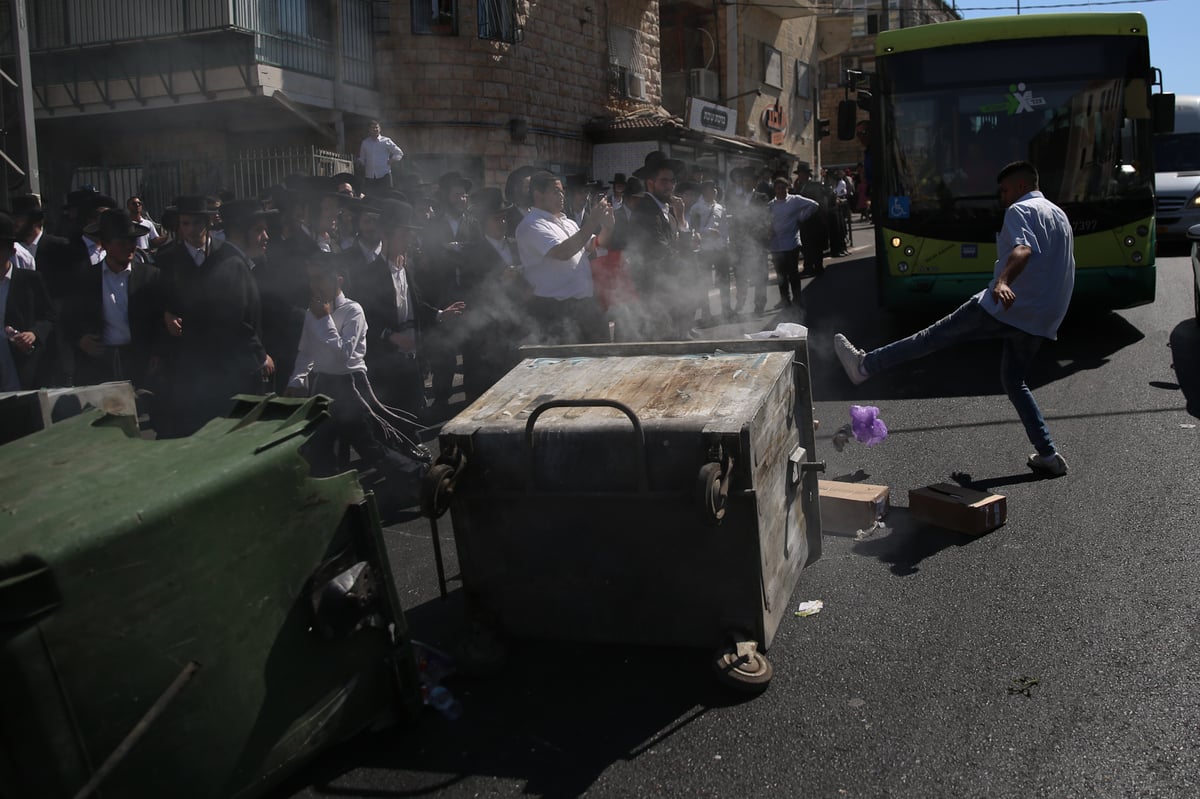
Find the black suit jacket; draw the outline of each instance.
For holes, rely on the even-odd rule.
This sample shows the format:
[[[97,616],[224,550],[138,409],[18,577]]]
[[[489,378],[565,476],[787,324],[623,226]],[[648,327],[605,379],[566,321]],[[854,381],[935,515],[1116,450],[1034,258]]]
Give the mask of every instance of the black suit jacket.
[[[348,295],[362,306],[368,327],[367,359],[371,360],[373,351],[377,354],[391,352],[396,349],[387,338],[392,332],[399,332],[398,309],[395,299],[395,288],[388,263],[382,254],[371,262],[363,265],[352,275],[353,295]],[[424,332],[437,323],[438,309],[426,301],[419,285],[419,268],[415,268],[420,256],[416,253],[409,256],[405,269],[410,297],[410,328],[415,330],[418,346]]]
[[[57,313],[40,272],[12,268],[10,275],[11,281],[5,308],[4,325],[20,332],[32,331],[35,336],[35,346],[29,353],[23,353],[11,342],[5,341],[13,356],[22,389],[32,389],[44,384],[42,369],[50,365],[43,359],[55,328]]]
[[[160,271],[156,266],[135,261],[132,265],[128,286],[128,318],[132,340],[122,360],[124,376],[140,386],[149,360],[164,335],[163,304],[160,281]],[[99,360],[79,349],[78,341],[84,336],[91,334],[102,336],[104,325],[103,300],[103,273],[108,267],[102,264],[90,268],[79,282],[77,292],[65,304],[61,327],[68,344],[73,348],[77,382],[94,382],[101,378],[109,379],[94,361]]]

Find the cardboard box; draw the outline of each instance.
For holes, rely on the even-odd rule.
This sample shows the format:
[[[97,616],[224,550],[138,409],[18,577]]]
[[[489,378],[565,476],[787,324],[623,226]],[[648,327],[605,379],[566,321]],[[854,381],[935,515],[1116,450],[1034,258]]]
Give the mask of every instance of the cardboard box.
[[[886,515],[889,504],[889,490],[887,486],[819,480],[819,488],[822,528],[823,532],[852,534],[860,530],[870,529],[877,521]]]
[[[1005,525],[1007,515],[1006,498],[1001,495],[982,492],[947,483],[940,483],[909,491],[909,512],[914,519],[968,534],[978,535]]]

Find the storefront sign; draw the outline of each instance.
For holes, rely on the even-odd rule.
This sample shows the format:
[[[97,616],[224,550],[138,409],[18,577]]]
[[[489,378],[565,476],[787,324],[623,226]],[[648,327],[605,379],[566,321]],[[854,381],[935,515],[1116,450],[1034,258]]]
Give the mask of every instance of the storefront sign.
[[[688,102],[688,127],[694,130],[711,133],[717,133],[731,136],[736,134],[736,127],[737,113],[734,109],[712,103],[696,97],[689,97]]]
[[[762,112],[761,123],[768,133],[770,143],[775,146],[779,146],[783,144],[787,128],[787,122],[783,107],[777,102]]]

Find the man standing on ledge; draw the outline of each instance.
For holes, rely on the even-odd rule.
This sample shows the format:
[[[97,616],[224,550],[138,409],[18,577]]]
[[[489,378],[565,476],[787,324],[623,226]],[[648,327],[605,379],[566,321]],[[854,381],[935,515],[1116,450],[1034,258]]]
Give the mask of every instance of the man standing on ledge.
[[[364,167],[364,194],[374,197],[382,190],[392,188],[392,178],[391,167],[393,162],[400,162],[404,157],[404,153],[390,138],[382,136],[380,123],[376,120],[371,120],[368,124],[368,136],[362,140],[359,154],[356,160]]]
[[[530,310],[541,341],[552,343],[591,343],[604,340],[603,317],[594,296],[590,262],[586,251],[592,244],[592,238],[603,231],[611,232],[614,222],[613,212],[606,199],[601,198],[584,219],[582,229],[564,212],[565,196],[562,182],[551,173],[542,171],[532,175],[530,184],[533,206],[517,228],[516,237],[525,278],[533,289]]]
[[[1028,459],[1028,465],[1036,471],[1058,476],[1067,473],[1067,463],[1052,441],[1038,406],[1025,381],[1026,371],[1043,341],[1054,340],[1069,305],[1074,283],[1073,231],[1066,214],[1038,191],[1039,179],[1035,166],[1021,160],[1004,167],[997,177],[1001,202],[1005,210],[1003,227],[997,239],[998,258],[992,283],[946,317],[914,335],[867,353],[853,346],[841,333],[835,336],[834,349],[850,381],[857,385],[876,373],[959,342],[982,339],[1002,339],[1004,344],[1001,368],[1002,383],[1036,450]]]

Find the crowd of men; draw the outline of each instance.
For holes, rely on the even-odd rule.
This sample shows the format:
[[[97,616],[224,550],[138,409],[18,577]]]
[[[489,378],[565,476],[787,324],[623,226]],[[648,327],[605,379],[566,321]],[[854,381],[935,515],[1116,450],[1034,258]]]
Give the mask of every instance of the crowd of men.
[[[744,167],[731,170],[726,187],[697,167],[651,152],[640,169],[607,182],[556,176],[529,166],[513,170],[504,187],[481,187],[454,171],[427,185],[410,171],[390,172],[403,153],[373,129],[374,154],[364,149],[364,175],[295,176],[255,197],[179,196],[153,221],[136,195],[122,203],[88,186],[68,194],[51,232],[40,197],[19,195],[0,219],[0,250],[5,262],[0,311],[9,346],[0,348],[0,390],[130,380],[146,398],[152,426],[161,437],[186,436],[229,409],[232,394],[335,392],[332,376],[362,375],[340,387],[356,394],[360,420],[413,442],[403,430],[445,417],[457,373],[469,402],[513,366],[519,344],[686,338],[692,329],[767,307],[768,265],[777,273],[781,308],[800,301],[799,275],[822,272],[838,214],[836,185],[816,181],[803,165],[792,176]],[[709,291],[719,288],[720,311],[713,311]]]

